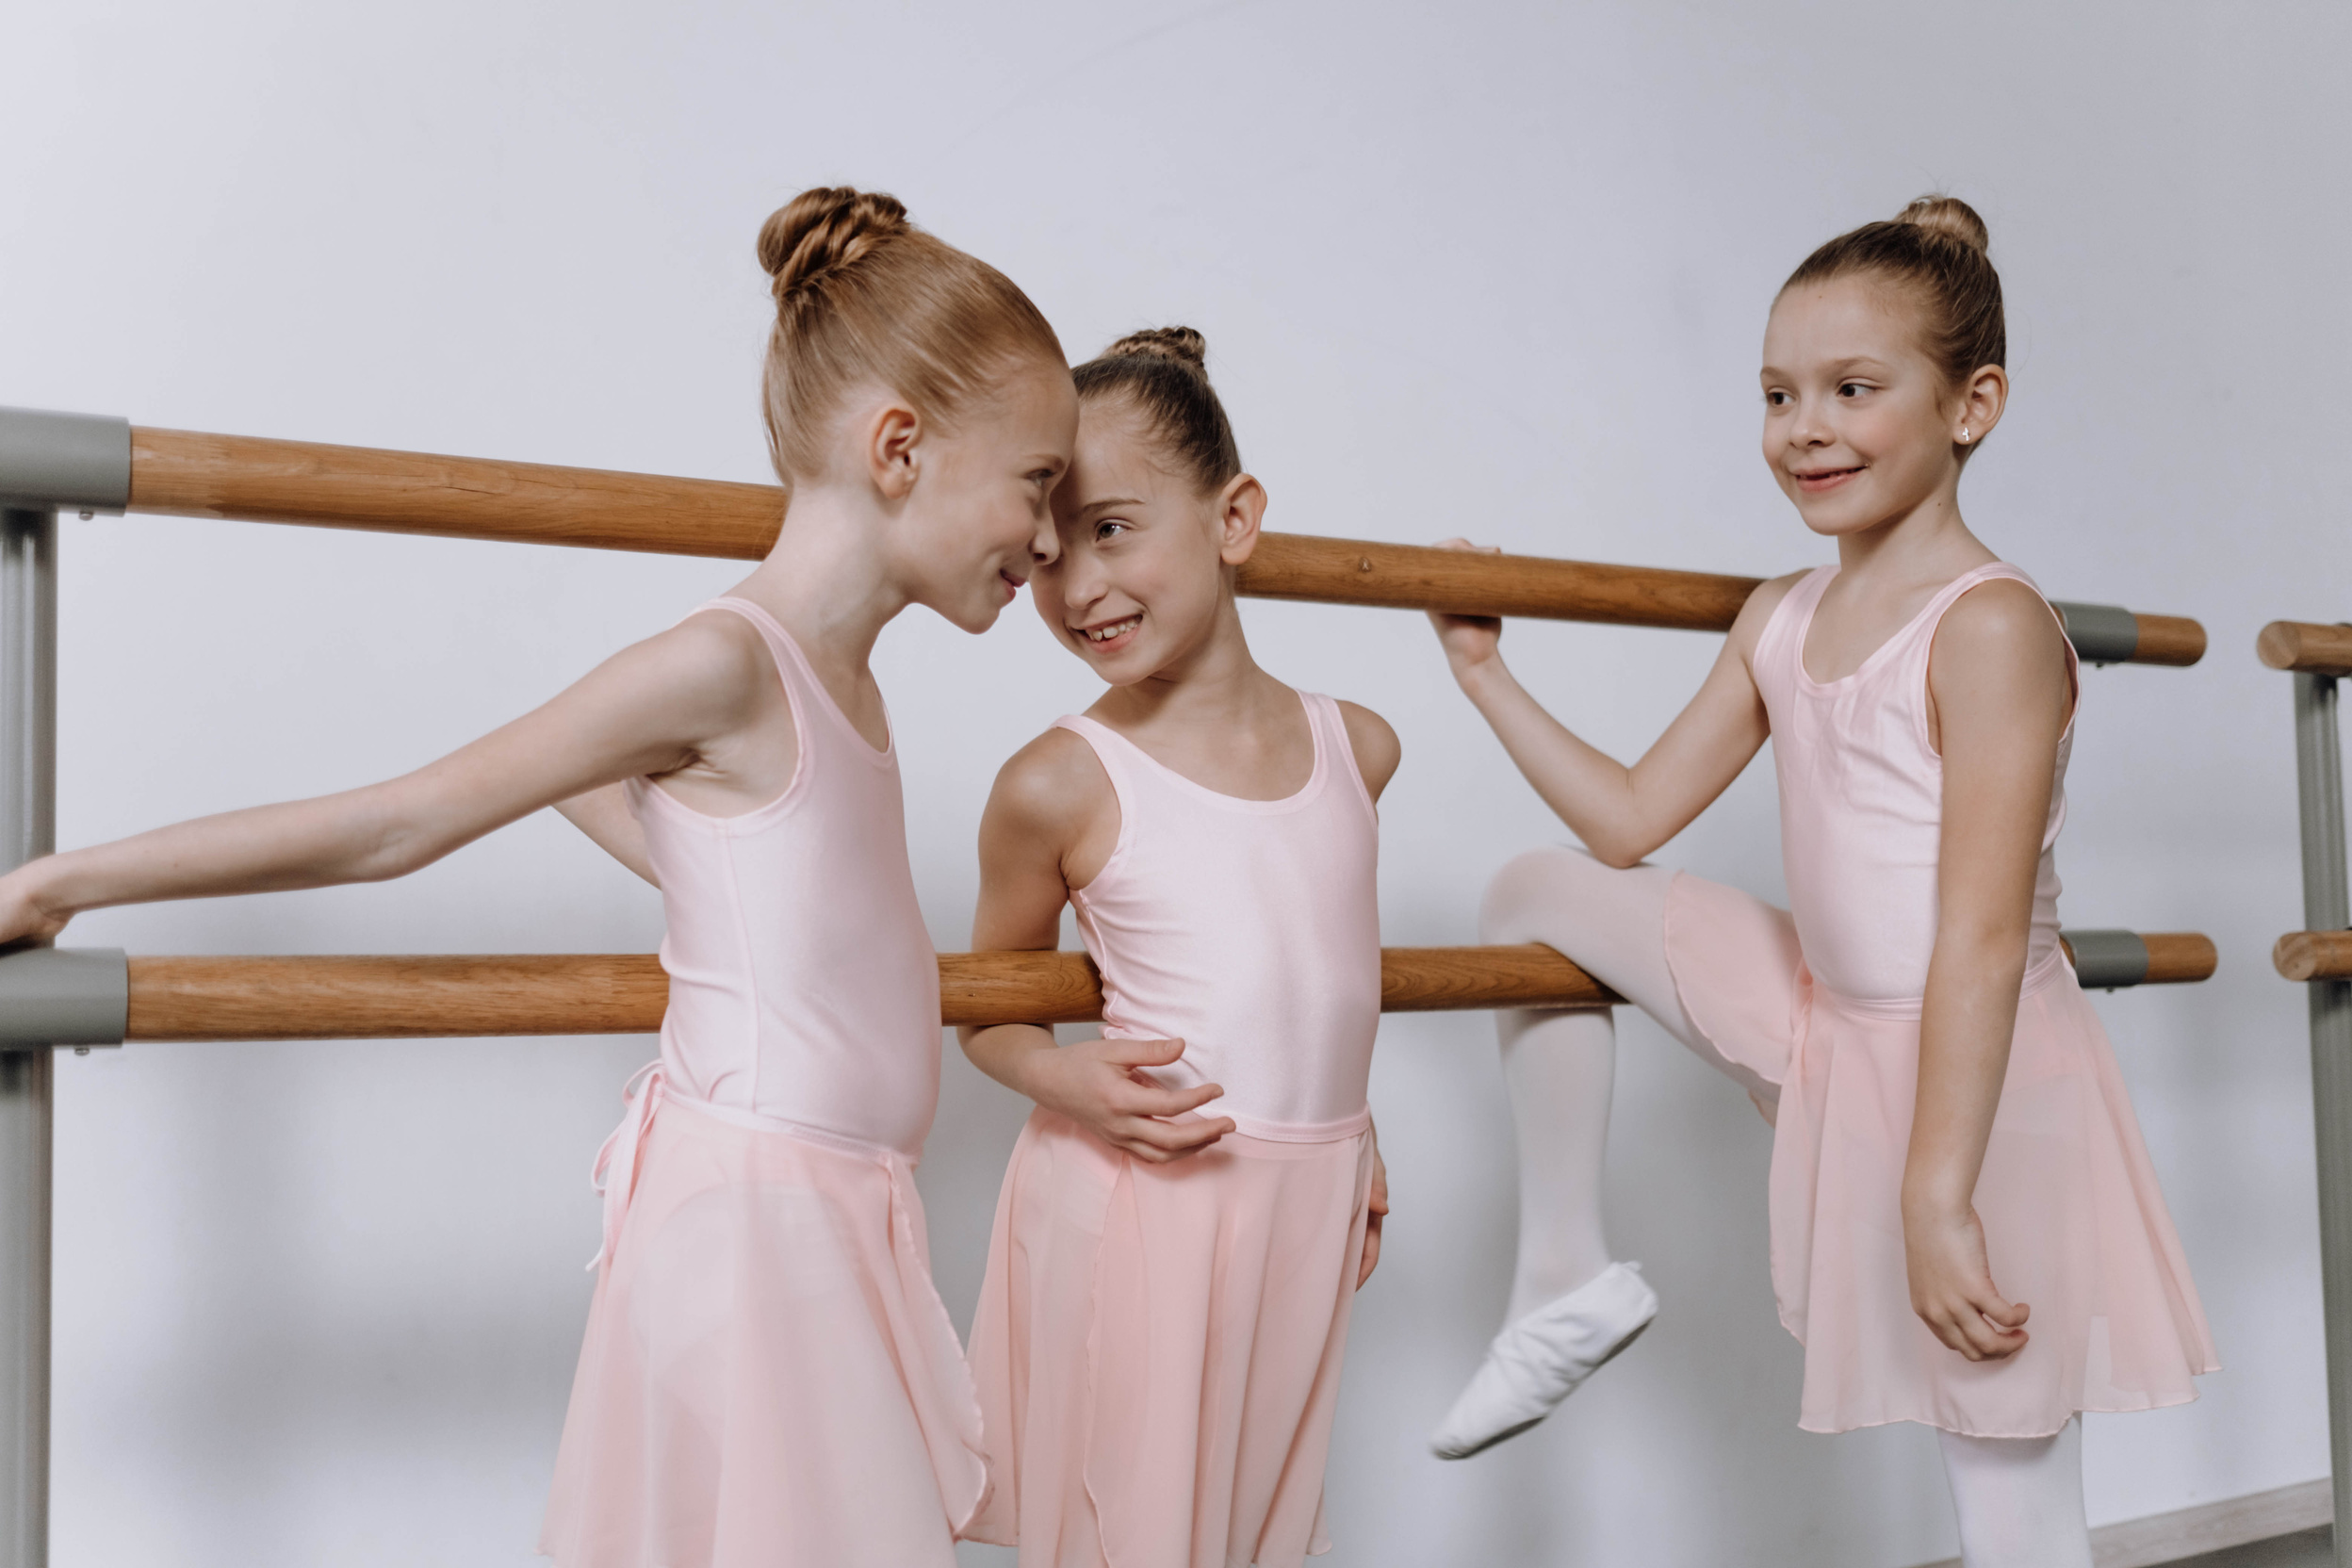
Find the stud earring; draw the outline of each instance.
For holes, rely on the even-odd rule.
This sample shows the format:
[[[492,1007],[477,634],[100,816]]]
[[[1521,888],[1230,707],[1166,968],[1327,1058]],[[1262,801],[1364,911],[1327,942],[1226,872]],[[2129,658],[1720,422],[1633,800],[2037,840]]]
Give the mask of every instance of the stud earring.
[[[1961,430],[1959,439],[1962,444],[1967,444],[1970,438],[1968,429],[1964,426]]]

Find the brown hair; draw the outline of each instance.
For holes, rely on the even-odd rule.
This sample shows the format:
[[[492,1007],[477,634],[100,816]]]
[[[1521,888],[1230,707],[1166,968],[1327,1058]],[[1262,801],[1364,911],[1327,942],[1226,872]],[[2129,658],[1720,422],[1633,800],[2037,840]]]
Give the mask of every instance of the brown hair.
[[[768,348],[763,377],[764,411],[772,460],[786,485],[825,470],[824,442],[846,395],[858,385],[879,384],[907,400],[920,413],[944,423],[1014,362],[1033,357],[1067,364],[1054,330],[1025,294],[1000,271],[914,226],[894,197],[841,187],[807,189],[766,220],[758,238],[758,257],[771,279],[777,315]]]
[[[1930,195],[1914,200],[1893,220],[1866,224],[1821,245],[1789,276],[1782,290],[1854,273],[1872,274],[1909,290],[1921,307],[1921,344],[1956,391],[1978,368],[2005,363],[2005,324],[2000,278],[1987,254],[1989,237],[1984,220],[1968,204],[1951,196]]]
[[[1205,370],[1205,338],[1191,327],[1153,328],[1124,336],[1073,372],[1080,400],[1110,396],[1125,397],[1143,416],[1163,447],[1203,494],[1216,492],[1243,470],[1228,417]]]

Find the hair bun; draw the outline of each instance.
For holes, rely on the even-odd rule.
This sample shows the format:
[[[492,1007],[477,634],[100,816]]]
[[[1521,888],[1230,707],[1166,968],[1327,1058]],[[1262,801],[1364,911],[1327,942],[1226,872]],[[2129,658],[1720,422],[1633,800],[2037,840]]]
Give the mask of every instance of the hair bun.
[[[1194,369],[1205,371],[1206,347],[1203,335],[1188,326],[1170,326],[1145,330],[1123,336],[1104,350],[1103,358],[1131,357],[1165,360],[1184,365]]]
[[[809,188],[770,216],[762,226],[757,246],[760,264],[771,279],[773,294],[780,304],[856,263],[881,245],[912,230],[904,204],[890,195],[841,187]]]
[[[1979,214],[1964,201],[1948,195],[1925,195],[1911,201],[1897,216],[1894,221],[1910,224],[1958,240],[1982,254],[1989,251],[1989,230]]]

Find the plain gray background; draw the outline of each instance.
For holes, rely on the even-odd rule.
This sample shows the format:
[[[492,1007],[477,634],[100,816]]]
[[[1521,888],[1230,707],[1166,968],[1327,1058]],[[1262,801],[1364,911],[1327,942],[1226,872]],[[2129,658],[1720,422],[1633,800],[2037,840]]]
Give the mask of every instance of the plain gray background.
[[[2265,956],[2299,915],[2288,684],[2252,658],[2262,622],[2352,617],[2337,461],[2347,421],[2345,11],[2336,6],[1341,5],[182,5],[104,1],[0,9],[8,79],[0,148],[0,402],[121,413],[145,424],[746,480],[765,478],[754,391],[767,303],[751,240],[773,205],[819,181],[874,186],[1029,288],[1079,358],[1138,325],[1200,326],[1278,529],[1416,542],[1461,532],[1523,551],[1767,575],[1824,560],[1758,462],[1756,348],[1776,283],[1820,239],[1940,188],[1980,206],[2009,289],[2015,405],[1962,492],[1971,523],[2057,596],[2200,616],[2213,650],[2196,670],[2111,669],[2088,677],[2063,857],[2068,923],[2210,931],[2223,954],[2215,982],[2101,1001],[2228,1365],[2189,1409],[2092,1421],[2085,1448],[2094,1523],[2266,1490],[2327,1471],[2303,999]],[[589,1290],[589,1160],[649,1038],[137,1047],[59,1065],[55,1560],[98,1565],[528,1562]],[[1952,1548],[1934,1440],[1911,1427],[1821,1439],[1793,1429],[1800,1353],[1773,1321],[1762,1220],[1768,1135],[1741,1098],[1641,1020],[1625,1025],[1610,1176],[1619,1254],[1643,1260],[1666,1304],[1649,1337],[1544,1428],[1467,1465],[1433,1462],[1422,1442],[1495,1325],[1513,1233],[1510,1133],[1485,1016],[1433,1015],[1384,1026],[1374,1089],[1397,1203],[1383,1267],[1358,1312],[1328,1497],[1338,1564],[1914,1564]],[[63,844],[401,772],[507,718],[732,580],[727,564],[137,517],[65,524],[58,834]],[[1401,612],[1251,604],[1254,645],[1277,675],[1376,706],[1407,748],[1383,814],[1386,939],[1468,941],[1482,880],[1517,848],[1562,836],[1450,684],[1424,624]],[[91,915],[68,939],[150,953],[640,950],[659,939],[657,898],[544,815],[398,885]],[[905,747],[914,862],[939,945],[966,942],[979,804],[1001,759],[1094,688],[1021,603],[977,644],[918,613],[890,630],[876,659]],[[1515,667],[1561,716],[1624,755],[1643,746],[1697,683],[1711,636],[1517,624]],[[923,1182],[941,1290],[960,1321],[976,1293],[996,1181],[1023,1108],[953,1053]],[[1660,858],[1776,897],[1774,795],[1760,765]]]

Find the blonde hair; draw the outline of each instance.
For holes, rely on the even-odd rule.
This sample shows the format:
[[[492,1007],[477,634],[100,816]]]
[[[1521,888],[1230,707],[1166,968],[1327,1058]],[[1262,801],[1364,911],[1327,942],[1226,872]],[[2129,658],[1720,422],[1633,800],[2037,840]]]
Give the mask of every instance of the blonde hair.
[[[825,470],[825,443],[849,393],[861,385],[884,385],[943,426],[1009,368],[1026,359],[1067,365],[1056,335],[1027,295],[998,270],[911,224],[902,204],[889,195],[841,187],[807,189],[765,220],[757,250],[777,306],[763,371],[764,414],[771,454],[779,478],[787,486]]]
[[[1988,256],[1989,235],[1983,219],[1966,203],[1951,196],[1930,195],[1912,200],[1894,220],[1867,224],[1824,243],[1791,274],[1782,290],[1853,273],[1872,274],[1904,289],[1919,308],[1921,345],[1956,392],[1979,368],[2005,363],[2005,321],[2001,280]]]

